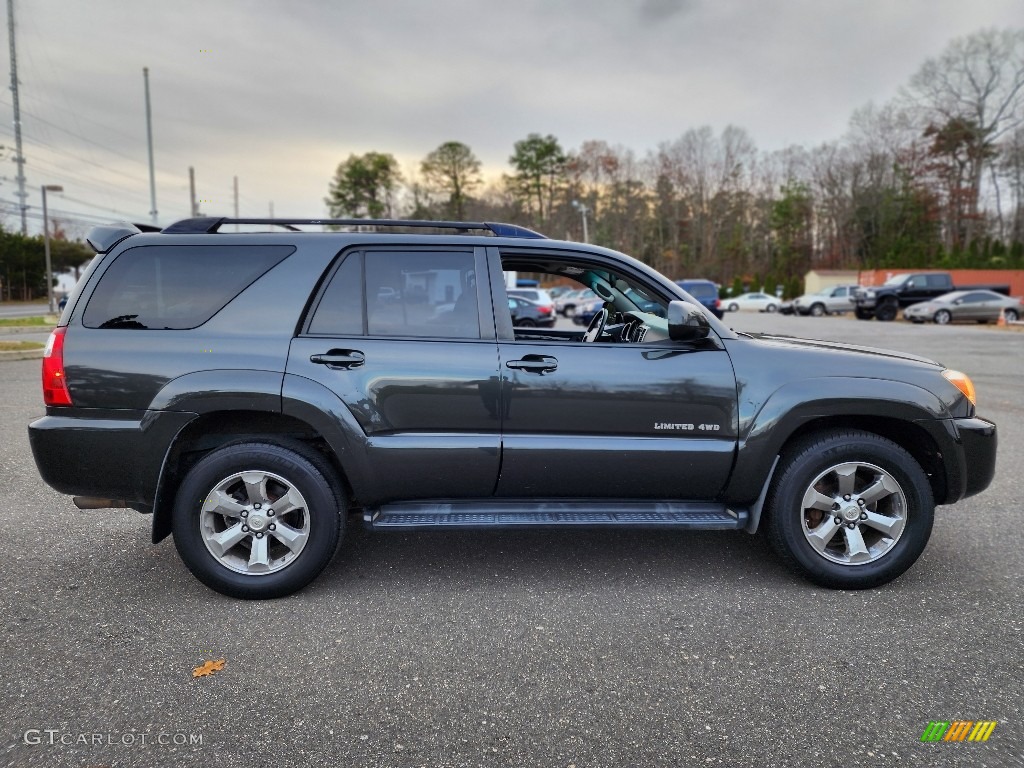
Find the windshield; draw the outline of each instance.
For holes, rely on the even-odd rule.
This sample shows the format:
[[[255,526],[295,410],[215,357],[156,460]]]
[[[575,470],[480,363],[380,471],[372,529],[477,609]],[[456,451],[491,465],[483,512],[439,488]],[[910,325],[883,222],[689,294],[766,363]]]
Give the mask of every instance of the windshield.
[[[904,274],[891,277],[883,284],[886,286],[897,286],[902,284],[908,280],[912,276],[908,274]]]

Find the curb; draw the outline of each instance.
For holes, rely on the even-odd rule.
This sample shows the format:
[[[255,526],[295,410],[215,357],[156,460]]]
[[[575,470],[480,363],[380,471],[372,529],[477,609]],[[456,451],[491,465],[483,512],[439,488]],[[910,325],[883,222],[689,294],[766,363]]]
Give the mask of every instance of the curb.
[[[0,326],[0,336],[11,335],[15,335],[25,333],[48,333],[52,331],[55,326],[47,325],[41,325],[37,326]]]
[[[25,360],[34,359],[42,359],[44,348],[37,348],[39,349],[20,350],[4,351],[0,351],[0,363],[7,361]]]

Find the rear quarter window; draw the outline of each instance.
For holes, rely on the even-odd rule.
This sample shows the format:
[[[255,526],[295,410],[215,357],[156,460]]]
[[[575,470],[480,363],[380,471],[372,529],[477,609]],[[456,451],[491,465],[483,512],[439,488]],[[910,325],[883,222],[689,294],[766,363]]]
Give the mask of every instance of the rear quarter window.
[[[157,245],[133,247],[122,252],[102,275],[99,284],[89,300],[82,323],[91,328],[163,329],[171,330],[195,328],[205,323],[256,280],[295,251],[294,245],[254,246],[222,245]]]

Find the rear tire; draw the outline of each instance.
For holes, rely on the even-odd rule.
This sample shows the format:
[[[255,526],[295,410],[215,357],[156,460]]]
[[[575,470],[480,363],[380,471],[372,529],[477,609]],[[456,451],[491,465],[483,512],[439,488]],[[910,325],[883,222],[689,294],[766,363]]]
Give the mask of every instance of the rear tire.
[[[189,471],[178,490],[173,511],[172,528],[176,548],[189,570],[203,583],[222,594],[245,599],[269,599],[285,596],[302,588],[319,575],[333,557],[343,531],[344,505],[326,463],[281,445],[251,442],[224,446],[208,454]]]
[[[770,313],[774,313],[778,311],[778,304],[771,303],[766,306],[766,312]]]
[[[870,320],[874,318],[874,313],[869,310],[862,309],[858,307],[854,310],[856,318],[860,320]]]
[[[1006,309],[1003,313],[1004,317],[1007,322],[1016,322],[1019,318],[1018,312],[1013,309]]]
[[[780,559],[792,569],[819,585],[836,589],[860,589],[876,587],[897,578],[919,558],[930,536],[935,509],[930,483],[922,468],[902,447],[877,435],[855,429],[832,434],[818,434],[802,439],[785,452],[767,498],[769,538]]]

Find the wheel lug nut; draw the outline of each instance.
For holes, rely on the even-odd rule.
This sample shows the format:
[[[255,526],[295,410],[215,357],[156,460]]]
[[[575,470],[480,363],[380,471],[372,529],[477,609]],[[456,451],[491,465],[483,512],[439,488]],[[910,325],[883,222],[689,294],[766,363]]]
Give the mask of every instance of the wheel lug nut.
[[[261,504],[259,503],[255,503],[254,506],[254,508],[258,510],[259,509],[261,508]]]
[[[274,510],[272,508],[268,510],[268,516],[274,516],[275,514]]]
[[[256,532],[256,538],[260,539],[263,537],[263,533],[262,532],[258,532],[257,534]]]
[[[852,522],[851,522],[847,524],[847,527],[852,530],[852,529],[856,528],[856,524]]]
[[[248,526],[244,524],[242,526],[242,530],[243,532],[247,532],[250,530]]]
[[[865,506],[865,501],[862,499],[858,499],[857,503],[861,506]]]
[[[842,519],[840,516],[836,516],[834,519],[834,523],[838,525],[842,523]]]
[[[276,524],[272,523],[269,526],[269,530],[274,531],[272,530],[276,530]]]
[[[844,498],[845,501],[850,501],[851,499],[851,495],[849,494],[845,494],[843,498]]]
[[[241,515],[241,516],[243,519],[248,517],[248,511],[246,510],[242,510]]]
[[[840,504],[838,502],[834,502],[832,506],[833,511],[834,510],[838,510],[840,508]]]
[[[860,516],[861,521],[862,520],[866,520],[868,516],[866,512],[862,512]]]

